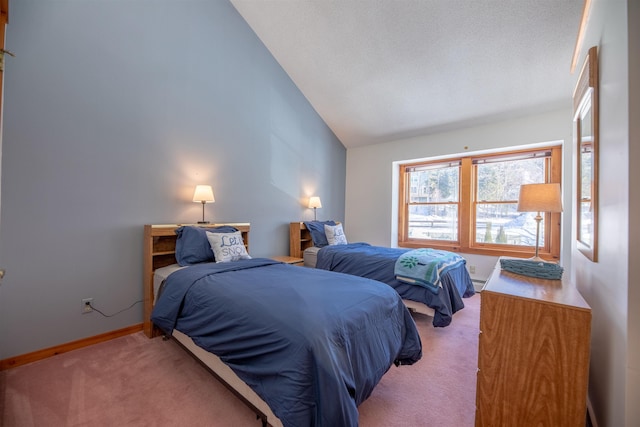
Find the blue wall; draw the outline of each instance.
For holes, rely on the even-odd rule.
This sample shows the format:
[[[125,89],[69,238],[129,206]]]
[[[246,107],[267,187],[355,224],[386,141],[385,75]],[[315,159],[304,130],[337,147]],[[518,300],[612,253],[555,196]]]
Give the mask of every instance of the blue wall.
[[[142,298],[142,230],[145,223],[195,222],[201,218],[201,206],[190,201],[196,184],[212,184],[217,203],[206,205],[207,219],[218,222],[251,222],[251,255],[256,256],[288,255],[288,222],[312,218],[314,213],[303,205],[310,195],[321,195],[323,207],[317,217],[344,220],[346,150],[227,0],[144,0],[128,1],[22,0],[11,2],[6,45],[17,57],[6,59],[0,233],[0,267],[8,271],[0,289],[0,360],[142,322],[142,305],[108,319],[96,313],[81,315],[81,299],[91,297],[100,310],[111,314]]]

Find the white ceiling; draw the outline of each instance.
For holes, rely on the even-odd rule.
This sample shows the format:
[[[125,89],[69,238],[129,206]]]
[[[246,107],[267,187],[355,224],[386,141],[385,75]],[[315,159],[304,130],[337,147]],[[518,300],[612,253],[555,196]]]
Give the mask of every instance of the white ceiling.
[[[347,148],[378,143],[564,107],[570,108],[575,75],[569,72],[582,12],[583,0],[230,0],[323,119]]]

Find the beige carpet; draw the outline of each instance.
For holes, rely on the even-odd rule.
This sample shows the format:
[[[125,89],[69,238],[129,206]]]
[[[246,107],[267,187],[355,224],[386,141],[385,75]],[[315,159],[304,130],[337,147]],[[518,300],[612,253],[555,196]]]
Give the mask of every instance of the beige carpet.
[[[175,343],[158,338],[149,340],[141,332],[104,343],[60,355],[27,365],[0,372],[0,425],[8,427],[47,426],[257,426],[261,425],[252,412]],[[455,314],[451,326],[444,328],[433,328],[429,317],[414,315],[423,341],[423,358],[416,365],[392,367],[375,389],[371,397],[360,406],[360,427],[426,426],[453,427],[474,426],[475,395],[480,295],[464,300],[466,308]]]

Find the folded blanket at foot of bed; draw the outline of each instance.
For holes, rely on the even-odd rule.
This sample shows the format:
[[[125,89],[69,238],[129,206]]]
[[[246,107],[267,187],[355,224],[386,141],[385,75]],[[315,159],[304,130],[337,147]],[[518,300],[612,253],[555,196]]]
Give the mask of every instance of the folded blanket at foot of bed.
[[[395,264],[394,272],[396,279],[402,282],[422,286],[436,293],[441,286],[440,279],[442,275],[450,269],[457,267],[467,262],[464,258],[452,252],[427,248],[421,248],[406,252],[399,256]]]

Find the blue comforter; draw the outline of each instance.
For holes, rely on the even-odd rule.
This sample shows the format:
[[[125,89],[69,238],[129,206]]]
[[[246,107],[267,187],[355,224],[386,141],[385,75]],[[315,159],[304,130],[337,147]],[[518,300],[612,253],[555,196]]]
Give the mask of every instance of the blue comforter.
[[[422,354],[420,338],[412,318],[396,293],[390,288],[372,280],[314,269],[306,269],[259,258],[226,263],[206,263],[182,269],[170,275],[152,313],[152,322],[169,334],[175,328],[191,337],[197,345],[217,355],[266,402],[285,426],[358,426],[357,406],[367,398],[383,375],[394,364],[411,364],[419,360]]]
[[[336,245],[326,246],[318,250],[316,268],[345,273],[377,280],[387,284],[394,288],[402,298],[422,303],[434,309],[433,325],[437,327],[445,327],[451,323],[453,314],[463,308],[464,304],[461,297],[469,297],[475,294],[473,284],[464,264],[450,270],[441,276],[441,288],[434,292],[424,287],[401,282],[395,278],[395,264],[398,257],[410,249],[374,246],[363,242],[344,245]]]

